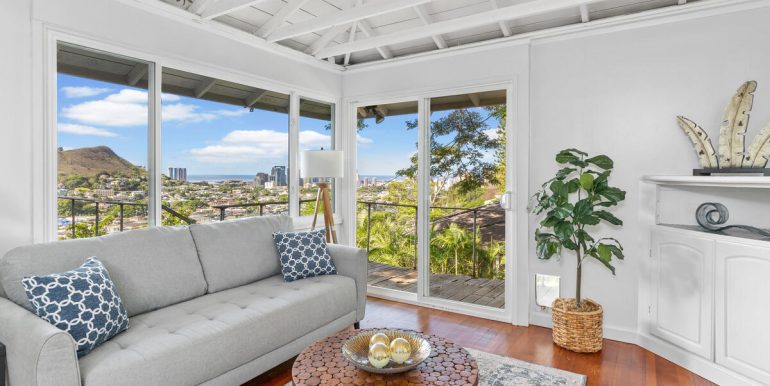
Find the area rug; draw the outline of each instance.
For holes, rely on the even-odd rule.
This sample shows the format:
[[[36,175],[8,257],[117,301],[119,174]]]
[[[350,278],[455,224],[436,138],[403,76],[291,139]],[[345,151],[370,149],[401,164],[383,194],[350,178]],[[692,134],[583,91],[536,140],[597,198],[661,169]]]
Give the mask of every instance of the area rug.
[[[586,376],[553,368],[530,363],[512,358],[497,355],[472,349],[466,348],[476,359],[479,367],[479,386],[584,386],[586,382]]]
[[[531,363],[472,349],[466,348],[476,359],[479,367],[479,386],[585,386],[587,377],[583,375]],[[290,382],[285,386],[291,386]]]

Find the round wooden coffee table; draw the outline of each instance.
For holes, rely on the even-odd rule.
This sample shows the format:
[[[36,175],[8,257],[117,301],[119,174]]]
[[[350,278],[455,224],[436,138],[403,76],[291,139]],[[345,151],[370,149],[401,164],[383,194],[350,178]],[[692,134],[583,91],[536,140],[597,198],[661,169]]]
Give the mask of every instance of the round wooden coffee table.
[[[344,358],[341,348],[346,340],[360,332],[360,330],[348,330],[316,342],[302,351],[293,364],[292,373],[293,385],[299,386],[332,385],[396,385],[400,386],[437,385],[453,385],[476,386],[478,382],[478,369],[476,361],[465,349],[442,337],[422,334],[430,343],[432,350],[430,357],[415,369],[405,373],[388,375],[369,373],[358,369]]]

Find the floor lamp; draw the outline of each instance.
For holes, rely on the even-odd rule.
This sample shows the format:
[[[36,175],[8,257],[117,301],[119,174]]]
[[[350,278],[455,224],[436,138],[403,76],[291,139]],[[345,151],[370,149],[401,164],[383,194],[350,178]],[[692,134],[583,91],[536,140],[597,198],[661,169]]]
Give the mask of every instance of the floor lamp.
[[[340,178],[344,176],[344,164],[342,151],[321,150],[302,151],[301,176],[305,179],[320,178],[324,180],[328,178]],[[323,214],[326,231],[326,238],[327,242],[337,243],[336,232],[334,228],[333,211],[331,203],[329,182],[318,182],[318,190],[311,230],[315,228],[320,207],[323,206]]]

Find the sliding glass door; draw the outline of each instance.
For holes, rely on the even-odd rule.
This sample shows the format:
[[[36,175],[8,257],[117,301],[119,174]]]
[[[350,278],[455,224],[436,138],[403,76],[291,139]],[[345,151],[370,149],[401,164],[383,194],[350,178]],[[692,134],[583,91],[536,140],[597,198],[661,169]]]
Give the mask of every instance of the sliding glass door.
[[[358,121],[357,158],[358,175],[357,190],[357,245],[369,251],[369,281],[371,294],[428,304],[502,318],[509,314],[506,302],[507,251],[512,251],[508,225],[513,217],[503,206],[512,187],[508,167],[512,158],[506,148],[512,137],[506,123],[507,89],[490,89],[452,95],[431,95],[410,102],[357,105]]]

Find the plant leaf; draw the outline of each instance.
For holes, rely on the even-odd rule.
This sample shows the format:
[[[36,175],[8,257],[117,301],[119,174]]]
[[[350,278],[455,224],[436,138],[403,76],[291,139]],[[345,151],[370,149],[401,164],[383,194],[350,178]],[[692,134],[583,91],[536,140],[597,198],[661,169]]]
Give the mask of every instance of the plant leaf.
[[[594,176],[590,173],[583,173],[580,177],[580,184],[584,189],[588,191],[592,189],[594,184]]]
[[[605,170],[612,169],[614,165],[614,162],[608,156],[604,155],[600,155],[586,159],[586,163],[587,162]]]
[[[615,268],[611,265],[611,261],[612,253],[610,249],[607,245],[601,244],[597,247],[597,253],[591,255],[602,263],[606,267],[611,270],[612,274],[615,275]]]
[[[608,222],[613,225],[621,225],[623,224],[622,220],[619,219],[609,212],[604,210],[598,210],[600,211],[595,211],[594,215],[599,218]]]
[[[557,237],[561,240],[569,240],[572,236],[574,232],[574,228],[571,222],[565,221],[557,223],[554,227],[554,231]]]
[[[748,81],[740,86],[726,107],[720,131],[719,150],[719,168],[737,167],[741,167],[743,162],[745,147],[744,142],[744,138],[748,126],[749,118],[753,103],[753,94],[757,87],[756,81]]]

